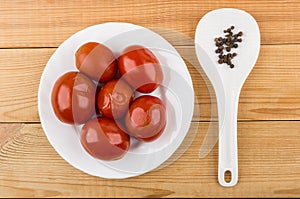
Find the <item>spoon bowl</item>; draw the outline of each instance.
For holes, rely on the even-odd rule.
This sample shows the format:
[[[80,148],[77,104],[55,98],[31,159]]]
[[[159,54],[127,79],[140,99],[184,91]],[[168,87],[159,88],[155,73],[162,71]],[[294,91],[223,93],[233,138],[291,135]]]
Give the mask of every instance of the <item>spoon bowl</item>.
[[[246,79],[257,61],[260,49],[260,33],[258,25],[254,18],[248,13],[241,10],[230,8],[224,8],[222,9],[214,10],[206,14],[199,22],[196,29],[195,38],[195,46],[197,57],[202,67],[212,84],[216,94],[218,109],[219,131],[219,152],[218,175],[219,183],[223,186],[235,186],[238,180],[238,166],[237,143],[237,124],[238,102],[241,89]],[[234,26],[233,33],[243,32],[242,41],[237,48],[233,48],[230,53],[236,52],[237,56],[231,61],[235,65],[232,69],[227,64],[218,64],[218,54],[215,53],[216,48],[214,39],[224,35],[223,31],[233,25]],[[225,173],[230,173],[231,177],[230,181],[225,181]]]

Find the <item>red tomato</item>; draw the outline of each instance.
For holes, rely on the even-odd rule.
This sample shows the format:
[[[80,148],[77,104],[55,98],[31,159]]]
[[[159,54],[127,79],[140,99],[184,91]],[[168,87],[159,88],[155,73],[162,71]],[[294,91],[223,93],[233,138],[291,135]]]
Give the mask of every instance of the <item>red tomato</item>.
[[[72,124],[76,123],[77,124],[81,124],[85,122],[92,116],[95,111],[95,102],[96,86],[89,78],[82,74],[77,72],[68,72],[60,77],[56,82],[52,90],[52,94],[51,99],[53,109],[55,114],[59,120],[65,123]]]
[[[115,121],[110,119],[104,118],[96,118],[98,119],[93,119],[86,123],[83,127],[81,133],[80,140],[83,147],[90,155],[96,158],[103,160],[116,160],[121,158],[125,155],[128,150],[130,146],[130,137],[119,128]]]
[[[98,95],[97,100],[97,105],[99,110],[102,114],[105,117],[117,119],[123,116],[128,109],[131,102],[132,102],[134,95],[134,93],[132,89],[127,83],[122,80],[118,80],[116,79],[108,82],[104,85]]]
[[[158,60],[150,50],[141,46],[136,45],[128,47],[123,51],[118,59],[118,65],[120,73],[129,84],[135,89],[140,92],[145,93],[150,93],[156,89],[162,82],[163,78],[163,73],[160,64]]]
[[[117,65],[116,59],[113,53],[109,48],[102,44],[95,42],[88,42],[80,47],[77,51],[75,55],[76,61],[76,66],[80,71],[88,76],[93,79],[100,82],[105,82],[111,80],[115,76],[117,69]]]
[[[166,124],[166,109],[164,103],[158,98],[153,96],[145,95],[135,99],[130,107],[128,112],[125,118],[125,124],[127,128],[129,134],[142,141],[148,142],[152,141],[156,139],[161,135],[165,128]]]

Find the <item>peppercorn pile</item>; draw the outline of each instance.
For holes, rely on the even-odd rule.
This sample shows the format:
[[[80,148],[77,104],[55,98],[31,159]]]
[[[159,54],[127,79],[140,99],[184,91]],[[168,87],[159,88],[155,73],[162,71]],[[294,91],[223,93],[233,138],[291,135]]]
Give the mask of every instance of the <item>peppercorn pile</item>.
[[[214,51],[218,54],[219,54],[218,57],[219,58],[218,63],[221,64],[225,63],[231,67],[229,68],[233,68],[235,67],[233,63],[232,64],[232,59],[237,56],[237,53],[230,53],[233,48],[238,48],[238,43],[242,42],[242,38],[243,32],[241,32],[241,31],[236,34],[235,35],[232,31],[234,28],[234,26],[232,26],[227,29],[224,30],[224,33],[228,33],[224,36],[226,37],[221,37],[215,38],[215,44],[217,47],[218,48]],[[224,52],[225,50],[227,53],[226,55]]]

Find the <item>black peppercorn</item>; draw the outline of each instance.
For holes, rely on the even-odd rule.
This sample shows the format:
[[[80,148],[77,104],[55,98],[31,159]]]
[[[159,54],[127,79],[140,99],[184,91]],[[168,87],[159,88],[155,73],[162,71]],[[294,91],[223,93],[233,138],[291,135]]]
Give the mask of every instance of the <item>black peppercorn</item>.
[[[218,63],[221,64],[226,63],[230,68],[234,68],[234,64],[232,64],[232,60],[237,56],[237,53],[229,53],[233,48],[238,48],[238,46],[237,42],[242,42],[242,39],[240,38],[243,34],[243,32],[241,31],[236,34],[235,34],[231,31],[235,28],[233,25],[228,28],[222,31],[225,33],[228,33],[223,37],[218,37],[214,39],[216,47],[218,48],[215,51],[218,55],[219,53],[218,58],[219,58]],[[226,51],[225,54],[223,50],[227,50]],[[227,52],[228,52],[227,55],[226,52]]]

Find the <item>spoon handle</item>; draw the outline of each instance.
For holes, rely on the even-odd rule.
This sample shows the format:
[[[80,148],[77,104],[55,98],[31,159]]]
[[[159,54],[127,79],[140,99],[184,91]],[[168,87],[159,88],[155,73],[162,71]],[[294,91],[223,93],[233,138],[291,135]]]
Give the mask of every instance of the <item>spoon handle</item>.
[[[238,103],[239,99],[240,89],[233,89],[228,91],[227,91],[223,97],[218,99],[219,123],[219,156],[218,173],[218,177],[219,183],[223,186],[233,186],[237,184],[238,178],[238,155],[237,150],[238,152],[237,145],[237,123]]]

